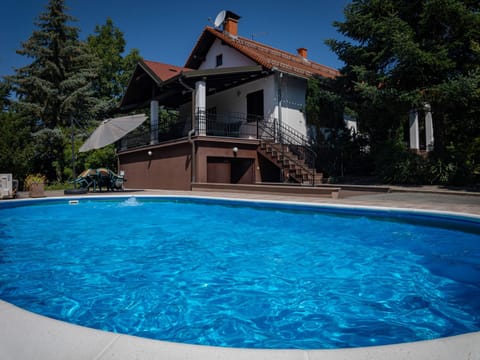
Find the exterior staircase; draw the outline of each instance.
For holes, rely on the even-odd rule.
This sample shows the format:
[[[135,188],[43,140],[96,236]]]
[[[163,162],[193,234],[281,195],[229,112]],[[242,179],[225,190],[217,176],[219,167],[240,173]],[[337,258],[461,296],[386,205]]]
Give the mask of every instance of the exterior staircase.
[[[293,182],[301,184],[310,185],[320,184],[322,179],[322,174],[316,172],[315,168],[316,158],[316,154],[312,149],[308,140],[305,136],[294,129],[274,119],[271,121],[265,121],[257,122],[257,137],[260,141],[260,145],[257,151],[261,155],[267,159],[280,169],[282,175],[280,179],[284,182]]]
[[[258,149],[258,153],[278,167],[283,175],[283,182],[293,182],[308,185],[322,184],[322,173],[317,173],[315,169],[305,161],[305,157],[298,151],[300,147],[296,145],[291,145],[278,143],[271,141],[262,139]]]

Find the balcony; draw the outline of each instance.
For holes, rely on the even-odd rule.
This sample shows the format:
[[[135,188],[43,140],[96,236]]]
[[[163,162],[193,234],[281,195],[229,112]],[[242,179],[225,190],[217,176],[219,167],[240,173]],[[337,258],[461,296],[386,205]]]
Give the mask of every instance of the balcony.
[[[201,112],[196,116],[196,135],[235,138],[259,139],[266,120],[240,113],[235,113],[221,114]],[[164,112],[159,117],[159,123],[157,128],[151,129],[149,124],[143,125],[127,135],[120,142],[120,148],[123,150],[130,149],[182,139],[187,137],[192,127],[190,115],[183,117],[179,116],[177,112]]]
[[[275,119],[268,120],[257,116],[238,113],[219,114],[212,112],[199,112],[196,117],[195,135],[200,136],[230,138],[257,139],[272,144],[281,161],[287,165],[289,155],[291,161],[304,164],[310,169],[314,169],[316,155],[306,138],[291,127],[281,124]],[[178,112],[169,112],[165,111],[160,114],[158,127],[151,130],[149,124],[143,125],[129,134],[120,141],[120,150],[140,148],[144,146],[164,143],[187,138],[192,126],[191,116],[182,117],[178,116]]]

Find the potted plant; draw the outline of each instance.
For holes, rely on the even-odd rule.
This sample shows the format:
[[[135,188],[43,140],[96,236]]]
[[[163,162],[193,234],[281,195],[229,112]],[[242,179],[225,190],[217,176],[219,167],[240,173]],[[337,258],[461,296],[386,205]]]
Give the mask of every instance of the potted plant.
[[[40,174],[30,174],[32,175],[28,175],[26,179],[25,178],[24,186],[27,191],[29,191],[29,196],[33,198],[40,197],[45,197],[45,192],[44,194],[46,180],[47,180],[45,176]]]

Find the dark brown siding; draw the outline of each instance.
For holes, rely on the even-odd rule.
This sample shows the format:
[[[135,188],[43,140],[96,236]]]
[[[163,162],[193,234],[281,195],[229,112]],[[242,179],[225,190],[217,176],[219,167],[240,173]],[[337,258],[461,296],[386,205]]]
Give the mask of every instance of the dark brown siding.
[[[168,144],[164,144],[120,152],[119,157],[120,170],[124,170],[127,181],[126,187],[132,189],[158,189],[191,190],[191,158],[192,146],[188,141],[182,140]],[[254,140],[201,137],[195,137],[196,156],[195,160],[196,164],[196,182],[220,182],[246,184],[252,184],[262,180],[260,176],[260,170],[257,153],[258,141]],[[239,149],[235,154],[233,148]],[[151,150],[151,157],[147,154]],[[217,159],[215,162],[210,159]]]
[[[155,189],[190,190],[191,178],[191,146],[187,143],[177,143],[168,146],[154,147],[119,154],[120,169],[124,171],[127,181],[126,188]],[[148,151],[152,152],[151,156],[148,155]]]

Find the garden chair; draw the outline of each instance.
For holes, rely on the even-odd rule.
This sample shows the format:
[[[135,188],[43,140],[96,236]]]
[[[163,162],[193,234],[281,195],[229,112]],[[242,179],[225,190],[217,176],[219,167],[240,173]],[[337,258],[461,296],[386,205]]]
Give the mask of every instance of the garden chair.
[[[97,174],[96,170],[90,168],[85,170],[80,174],[79,173],[78,177],[74,180],[70,182],[73,183],[77,185],[81,188],[86,189],[88,190],[91,186],[95,191],[97,178]]]
[[[97,188],[101,193],[102,189],[102,187],[106,187],[106,191],[111,191],[111,172],[109,169],[105,168],[98,168],[96,169],[97,183]]]
[[[122,191],[124,190],[123,186],[126,181],[124,172],[122,170],[119,175],[110,170],[109,169],[110,173],[110,186],[112,191],[117,190]]]
[[[119,175],[115,173],[111,170],[107,168],[99,168],[95,171],[97,171],[97,184],[99,191],[103,191],[102,190],[103,185],[107,191],[123,190],[123,183],[126,181],[123,172]]]

